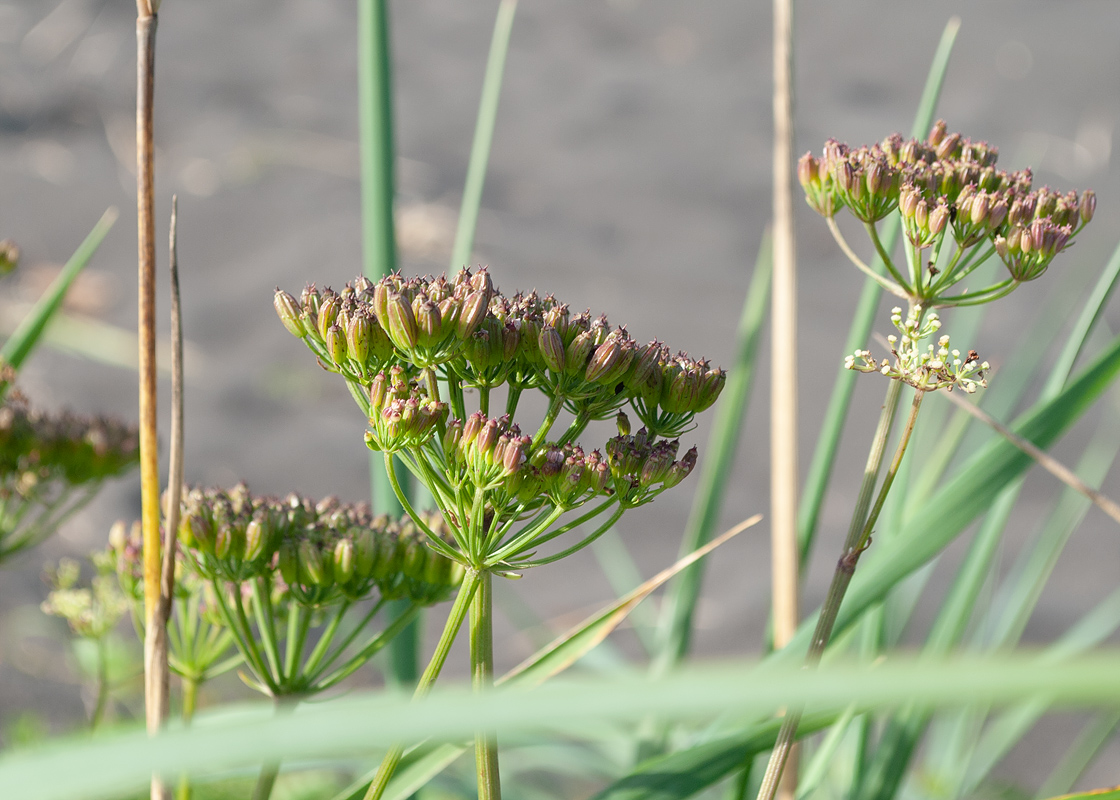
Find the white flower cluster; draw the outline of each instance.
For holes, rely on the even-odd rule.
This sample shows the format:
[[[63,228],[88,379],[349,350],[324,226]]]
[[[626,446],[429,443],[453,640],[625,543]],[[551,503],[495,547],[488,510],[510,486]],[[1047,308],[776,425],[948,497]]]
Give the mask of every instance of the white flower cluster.
[[[960,350],[950,349],[950,337],[942,334],[936,345],[930,344],[923,349],[920,342],[933,336],[942,326],[934,310],[924,315],[921,306],[912,306],[904,321],[901,308],[893,308],[891,319],[901,336],[892,335],[887,338],[895,360],[884,359],[880,362],[873,358],[869,350],[858,350],[845,358],[846,368],[864,372],[878,372],[890,378],[899,380],[922,391],[933,391],[944,388],[950,391],[955,387],[969,394],[987,386],[984,373],[989,369],[988,361],[981,362],[975,350],[962,357]]]

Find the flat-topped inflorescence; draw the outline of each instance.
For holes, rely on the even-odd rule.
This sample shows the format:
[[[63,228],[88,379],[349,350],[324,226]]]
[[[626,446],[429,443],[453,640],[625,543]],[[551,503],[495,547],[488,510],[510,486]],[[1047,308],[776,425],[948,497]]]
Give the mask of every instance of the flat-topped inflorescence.
[[[587,419],[607,419],[628,402],[634,402],[643,422],[659,435],[671,435],[687,428],[693,415],[713,404],[724,382],[724,372],[680,353],[676,356],[657,341],[643,347],[631,338],[625,327],[612,328],[604,315],[593,319],[589,312],[570,314],[569,307],[550,295],[542,297],[533,292],[505,297],[494,286],[485,268],[473,274],[464,268],[452,282],[443,277],[404,278],[394,273],[375,284],[360,277],[339,292],[309,285],[299,298],[278,289],[273,302],[287,330],[307,343],[327,370],[339,373],[368,396],[374,381],[399,367],[399,380],[422,384],[430,399],[440,400],[432,382],[436,376],[451,381],[452,414],[463,419],[465,409],[455,407],[458,390],[464,387],[486,391],[507,384],[515,393],[535,388],[552,397],[562,396],[565,408]],[[372,418],[372,409],[359,400]]]
[[[533,292],[504,296],[484,269],[460,271],[454,279],[390,275],[375,284],[361,277],[338,293],[309,286],[299,298],[277,289],[274,306],[287,329],[306,343],[327,370],[341,374],[370,422],[365,441],[371,449],[398,456],[432,493],[443,512],[450,537],[438,536],[417,518],[435,550],[471,569],[524,567],[543,562],[528,555],[555,535],[549,529],[562,515],[599,498],[593,516],[615,505],[617,513],[647,502],[685,477],[696,462],[695,451],[676,462],[677,437],[691,428],[695,415],[714,404],[727,380],[724,371],[653,341],[639,346],[623,326],[613,327],[605,316],[575,313],[554,297]],[[642,451],[637,470],[620,469],[601,448],[586,448],[577,442],[591,421],[625,417],[626,406],[643,424],[641,437],[622,436]],[[516,421],[520,397],[528,390],[540,391],[549,403],[542,422],[529,427]],[[505,388],[505,414],[490,414],[491,391]],[[552,430],[565,411],[573,418],[559,435]],[[466,409],[467,391],[477,391],[478,411]],[[641,472],[647,460],[659,466]],[[560,533],[575,526],[559,525]]]
[[[367,504],[346,505],[332,497],[316,502],[291,494],[283,499],[251,495],[243,483],[230,490],[194,488],[184,495],[180,539],[198,573],[206,579],[242,583],[263,576],[275,581],[277,573],[294,599],[309,606],[328,604],[342,598],[356,602],[376,592],[387,600],[402,597],[429,604],[445,597],[462,577],[457,565],[427,548],[411,520],[395,520],[385,515],[373,516]],[[443,522],[436,515],[425,519],[427,526],[440,531]]]
[[[810,207],[827,218],[837,240],[843,240],[832,219],[844,207],[867,226],[879,256],[886,262],[890,278],[879,278],[885,289],[928,307],[978,304],[1003,297],[1021,283],[1038,278],[1093,217],[1096,196],[1091,192],[1058,194],[1047,187],[1032,189],[1033,176],[1029,169],[1010,173],[997,169],[998,149],[947,131],[944,121],[938,121],[925,141],[905,140],[895,133],[879,143],[854,149],[829,139],[819,159],[808,153],[799,160],[798,175]],[[898,209],[908,244],[906,270],[896,269],[883,249],[873,225]],[[1009,278],[981,290],[950,294],[950,290],[995,253],[1008,268]],[[853,257],[845,242],[840,245]]]
[[[372,515],[368,504],[345,504],[330,496],[317,502],[294,494],[281,498],[252,495],[243,483],[231,489],[191,489],[183,494],[181,530],[187,586],[205,582],[207,589],[198,601],[211,622],[228,630],[253,677],[245,679],[253,687],[272,696],[306,695],[331,687],[355,671],[402,630],[419,609],[445,599],[462,582],[463,568],[431,546],[430,534],[446,549],[453,538],[438,513],[421,514],[417,521]],[[364,643],[356,644],[385,602],[406,599],[410,610],[385,628],[367,635]],[[129,553],[138,543],[117,535],[116,560],[124,585],[138,579]],[[339,632],[346,614],[356,618],[344,635]],[[318,638],[309,640],[311,629],[319,629]],[[366,601],[373,601],[372,608],[361,610]]]

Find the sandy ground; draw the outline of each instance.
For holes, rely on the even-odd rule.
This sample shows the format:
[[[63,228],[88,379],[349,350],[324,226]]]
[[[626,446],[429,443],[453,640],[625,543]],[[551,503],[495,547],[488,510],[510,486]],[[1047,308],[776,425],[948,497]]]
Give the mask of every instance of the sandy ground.
[[[506,290],[535,287],[628,325],[631,333],[730,363],[735,325],[768,213],[770,165],[770,12],[768,3],[602,0],[542,4],[525,0],[517,15],[474,255]],[[191,483],[229,484],[243,477],[258,491],[365,497],[369,481],[362,420],[340,382],[322,373],[304,349],[281,329],[270,306],[273,287],[343,283],[359,271],[354,5],[340,0],[167,0],[159,26],[156,125],[159,214],[166,221],[171,192],[180,194],[180,250],[189,368],[186,469]],[[800,3],[797,15],[797,151],[816,150],[829,135],[858,145],[909,128],[930,58],[949,16],[964,18],[940,108],[951,127],[1001,146],[1003,167],[1034,166],[1038,184],[1097,189],[1099,218],[1049,276],[993,308],[981,333],[983,355],[997,365],[1009,356],[1050,294],[1080,292],[1113,248],[1120,206],[1120,177],[1110,153],[1120,112],[1120,7],[1111,2]],[[132,219],[133,4],[85,0],[0,0],[0,235],[15,238],[24,251],[24,294],[66,258],[107,205],[125,212],[90,268],[75,311],[127,328],[135,321],[135,228]],[[400,259],[406,273],[446,269],[495,5],[416,0],[391,8],[397,82]],[[132,479],[112,486],[56,539],[7,568],[0,583],[0,714],[45,707],[56,724],[81,713],[77,694],[39,641],[40,564],[63,553],[81,553],[101,542],[112,519],[138,515],[138,488]],[[798,202],[802,464],[807,465],[861,280],[837,251],[819,218]],[[762,526],[729,545],[712,561],[696,645],[705,654],[756,652],[768,595],[766,530]],[[1114,528],[1092,511],[1066,551],[1027,633],[1031,641],[1050,641],[1114,588],[1119,549]],[[41,402],[136,417],[134,374],[75,356],[43,351],[26,367],[25,389]],[[853,421],[822,519],[825,548],[810,570],[805,603],[820,601],[883,388],[871,377],[860,383]],[[589,552],[501,591],[558,627],[611,595]],[[744,430],[724,523],[764,510],[767,502],[767,385],[762,372]],[[672,561],[691,498],[684,487],[622,522],[623,536],[647,576]],[[1073,718],[1051,722],[1005,762],[1002,773],[1037,786],[1076,730]],[[1030,536],[1054,483],[1037,476],[1013,522],[1004,561]],[[503,619],[499,661],[513,664],[531,643]],[[1120,748],[1113,744],[1083,784],[1115,785]],[[1057,451],[1072,461],[1092,429],[1090,422]],[[702,444],[709,433],[703,423],[691,438]]]

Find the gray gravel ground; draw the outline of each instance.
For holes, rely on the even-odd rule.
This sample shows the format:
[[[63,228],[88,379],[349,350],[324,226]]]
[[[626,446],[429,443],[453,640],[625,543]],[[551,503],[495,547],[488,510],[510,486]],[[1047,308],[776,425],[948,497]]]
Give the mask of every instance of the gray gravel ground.
[[[768,3],[590,0],[544,4],[525,0],[518,11],[474,256],[505,289],[536,287],[627,324],[632,333],[730,363],[735,325],[768,210],[770,170],[770,12]],[[243,477],[258,491],[363,498],[369,485],[362,421],[340,382],[325,375],[277,322],[269,300],[276,285],[298,290],[307,279],[338,286],[359,271],[354,5],[340,0],[166,1],[159,26],[156,125],[159,217],[166,220],[171,192],[180,194],[180,251],[189,369],[186,468],[191,483],[229,484]],[[1097,189],[1099,218],[1049,276],[993,308],[982,334],[983,355],[998,366],[1051,294],[1082,288],[1116,243],[1120,185],[1110,153],[1120,113],[1120,5],[1108,2],[853,2],[799,4],[797,11],[797,150],[818,149],[827,136],[862,144],[908,128],[937,39],[951,14],[964,18],[940,108],[951,127],[1000,145],[1004,167],[1034,166],[1039,184]],[[125,211],[90,268],[79,310],[120,326],[135,325],[135,231],[132,219],[133,3],[101,0],[0,0],[0,234],[20,242],[28,269],[21,291],[65,259],[108,204]],[[402,261],[406,273],[446,268],[495,5],[418,0],[393,4]],[[77,688],[67,683],[37,615],[42,562],[99,544],[113,519],[138,515],[138,487],[133,479],[113,485],[59,537],[6,569],[0,584],[0,716],[38,707],[58,726],[80,714]],[[815,215],[799,204],[802,465],[807,464],[860,283]],[[727,546],[711,563],[696,648],[705,655],[757,651],[768,596],[768,532],[762,527]],[[1115,587],[1119,554],[1115,529],[1093,511],[1068,547],[1027,633],[1030,641],[1049,641]],[[129,370],[43,350],[26,369],[25,388],[37,401],[135,417],[135,381]],[[806,604],[819,602],[846,518],[882,388],[871,378],[860,382],[856,411],[823,517],[824,554],[810,568]],[[584,554],[501,590],[558,627],[611,595],[591,554]],[[765,509],[767,501],[767,386],[762,372],[744,431],[725,523]],[[673,560],[690,493],[678,490],[623,521],[623,535],[646,575]],[[1048,723],[1003,764],[1001,774],[1037,786],[1076,730],[1074,717]],[[1006,559],[1028,538],[1054,482],[1033,476],[1016,517]],[[1118,784],[1120,747],[1113,743],[1083,781],[1085,786]],[[500,662],[510,664],[527,653],[531,642],[502,620]],[[1057,453],[1073,460],[1092,428],[1084,424]]]

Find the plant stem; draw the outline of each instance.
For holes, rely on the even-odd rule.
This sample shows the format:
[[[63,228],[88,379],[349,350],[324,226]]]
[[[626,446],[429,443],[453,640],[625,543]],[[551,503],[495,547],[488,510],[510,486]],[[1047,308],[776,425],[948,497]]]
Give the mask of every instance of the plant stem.
[[[91,731],[95,731],[102,721],[107,704],[108,696],[108,662],[106,649],[105,636],[96,638],[96,660],[97,684],[95,705],[91,717],[90,725]]]
[[[829,229],[838,245],[851,262],[886,291],[899,297],[908,298],[907,294],[900,286],[878,274],[859,258],[857,254],[851,249],[836,223],[834,218],[827,217],[826,222]],[[896,272],[891,268],[891,274],[897,276]]]
[[[532,449],[536,449],[544,441],[556,420],[563,406],[564,397],[558,386],[551,400],[546,414],[539,429],[533,438],[532,445]]]
[[[488,571],[478,573],[479,586],[471,606],[470,635],[470,651],[473,689],[477,692],[485,691],[493,687],[493,675],[492,574]],[[475,737],[475,750],[479,800],[501,800],[500,777],[498,763],[497,739],[493,734],[480,730]]]
[[[815,666],[828,642],[843,597],[851,580],[861,550],[856,549],[862,538],[873,493],[878,477],[901,391],[902,383],[891,379],[867,461],[864,477],[852,516],[842,555],[839,561],[817,623],[806,659],[806,665]],[[758,800],[774,800],[789,753],[793,746],[801,714],[800,710],[788,709],[760,787]]]
[[[479,585],[479,573],[468,569],[461,585],[436,648],[424,672],[417,683],[413,698],[420,698],[426,695],[439,674],[460,628],[466,616]],[[393,745],[386,754],[369,788],[364,796],[364,800],[379,800],[384,793],[400,761],[404,751],[404,746],[398,743]]]
[[[182,697],[181,720],[186,727],[192,722],[197,703],[197,698],[199,682],[192,678],[183,677],[181,685]],[[185,772],[180,778],[176,793],[176,800],[190,800],[192,794],[189,776]]]
[[[280,765],[279,762],[271,762],[265,764],[262,768],[253,792],[252,800],[267,800],[270,796],[278,775]]]

